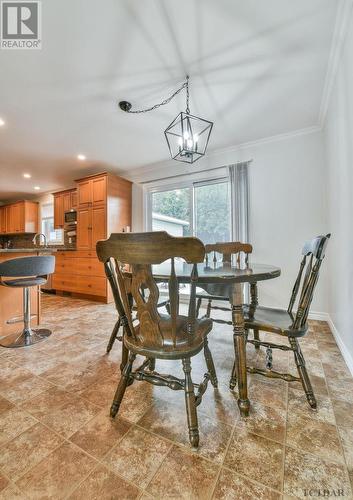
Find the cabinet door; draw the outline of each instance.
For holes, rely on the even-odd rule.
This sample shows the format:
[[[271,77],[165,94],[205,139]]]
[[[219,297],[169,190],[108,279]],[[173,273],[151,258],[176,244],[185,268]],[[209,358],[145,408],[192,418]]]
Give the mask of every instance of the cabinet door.
[[[93,206],[100,205],[104,205],[106,200],[106,175],[101,177],[94,178],[91,180],[92,184],[92,200]]]
[[[11,234],[18,232],[21,232],[21,206],[20,202],[15,204],[11,205],[8,207],[7,222],[7,232]]]
[[[92,201],[92,191],[91,193],[92,187],[91,182],[90,180],[86,180],[78,183],[78,206],[81,207],[86,207],[91,205]]]
[[[69,192],[65,193],[64,192],[62,196],[63,198],[63,212],[69,211],[71,208],[71,193]]]
[[[107,238],[106,231],[106,211],[105,207],[93,207],[92,210],[92,249],[95,249],[96,244],[99,240]]]
[[[83,208],[78,210],[77,215],[77,249],[84,250],[91,249],[92,236],[91,215],[91,208]]]
[[[6,232],[6,207],[0,207],[0,232],[1,234],[5,234]]]
[[[69,208],[73,209],[76,209],[77,207],[77,190],[75,190],[71,192],[71,207]]]
[[[56,229],[60,229],[64,227],[64,213],[63,196],[60,194],[56,194],[58,195],[54,195],[54,228]]]

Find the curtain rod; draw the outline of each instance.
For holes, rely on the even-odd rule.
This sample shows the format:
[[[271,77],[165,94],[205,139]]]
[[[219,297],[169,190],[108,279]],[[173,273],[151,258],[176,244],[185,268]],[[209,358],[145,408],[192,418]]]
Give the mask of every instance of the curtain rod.
[[[204,173],[213,171],[228,167],[228,166],[233,164],[228,165],[224,165],[222,166],[209,169],[196,171],[194,172],[178,174],[166,177],[163,177],[147,181],[144,181],[139,184],[143,184],[142,185],[156,182],[162,180],[170,179],[174,179],[179,177],[183,177],[200,173]],[[235,165],[246,163],[250,164],[251,163],[253,162],[253,159],[249,160],[236,162],[234,164]]]

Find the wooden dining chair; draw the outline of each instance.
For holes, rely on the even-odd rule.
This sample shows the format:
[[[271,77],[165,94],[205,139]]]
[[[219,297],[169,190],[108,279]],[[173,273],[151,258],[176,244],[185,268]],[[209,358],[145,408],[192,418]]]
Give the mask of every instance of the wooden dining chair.
[[[149,382],[155,385],[168,387],[173,390],[184,390],[185,400],[190,442],[193,447],[198,447],[199,441],[198,421],[196,407],[200,404],[209,380],[216,388],[217,380],[213,360],[208,345],[207,336],[213,327],[210,318],[196,319],[196,307],[197,263],[204,262],[204,246],[200,240],[190,237],[173,237],[165,232],[152,232],[150,233],[130,233],[112,234],[109,239],[97,242],[97,254],[100,261],[104,262],[106,274],[112,289],[116,307],[124,327],[123,334],[123,343],[125,351],[122,373],[111,408],[112,418],[117,414],[127,387],[136,380]],[[190,296],[187,316],[179,314],[179,288],[175,268],[175,258],[180,258],[193,265],[190,277]],[[159,289],[153,275],[152,265],[163,264],[167,266],[170,274],[168,285],[170,314],[162,314],[158,308]],[[184,380],[171,375],[160,374],[155,370],[155,359],[181,360],[184,373]],[[191,377],[191,358],[203,350],[207,367],[207,371],[202,382],[198,385],[194,384]],[[133,364],[137,354],[147,358],[140,366],[133,371]],[[133,321],[131,306],[132,298],[136,304],[137,314],[137,322]]]
[[[225,266],[245,267],[249,267],[249,256],[252,252],[252,245],[239,242],[225,242],[221,243],[209,244],[205,245],[205,265],[211,267],[219,264],[219,253],[221,256],[221,264]],[[218,287],[210,284],[208,285],[203,285],[204,291],[196,294],[197,302],[197,315],[198,317],[203,300],[207,300],[207,307],[205,317],[210,318],[212,310],[218,310],[231,312],[231,308],[224,306],[217,306],[213,305],[213,301],[223,301],[229,303],[229,298],[216,293]],[[251,303],[252,307],[256,307],[258,299],[257,287],[257,283],[252,283],[250,287]],[[228,320],[212,318],[215,323],[226,324],[232,325],[232,320]]]
[[[316,408],[317,404],[307,370],[304,357],[300,347],[298,339],[304,336],[308,330],[308,316],[314,292],[319,276],[320,269],[330,234],[319,236],[305,243],[302,252],[302,258],[298,275],[293,288],[287,312],[280,309],[265,307],[257,307],[251,314],[249,308],[245,306],[245,330],[254,330],[254,339],[248,339],[249,343],[266,348],[266,369],[251,367],[246,368],[251,373],[257,373],[272,378],[279,378],[288,382],[295,381],[301,381],[305,393],[310,406]],[[278,373],[272,369],[272,349],[278,349],[293,352],[299,378],[289,374]],[[259,331],[276,333],[288,339],[289,346],[260,340]],[[235,374],[235,365],[232,372]]]

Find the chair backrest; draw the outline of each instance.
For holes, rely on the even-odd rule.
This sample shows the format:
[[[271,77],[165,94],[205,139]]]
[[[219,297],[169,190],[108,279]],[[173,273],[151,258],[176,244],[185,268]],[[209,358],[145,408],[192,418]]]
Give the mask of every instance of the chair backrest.
[[[294,307],[297,302],[297,309],[293,323],[292,328],[299,329],[305,325],[309,312],[315,288],[318,280],[320,267],[325,255],[326,246],[331,235],[327,234],[326,236],[319,236],[306,242],[303,247],[302,252],[303,257],[300,266],[298,275],[293,288],[287,312],[292,313]]]
[[[111,286],[117,310],[121,318],[126,318],[124,324],[126,333],[136,338],[146,347],[160,347],[164,345],[164,341],[161,329],[161,317],[157,308],[159,296],[159,290],[152,273],[152,265],[160,264],[170,260],[168,288],[170,305],[171,337],[172,344],[176,345],[177,320],[179,309],[179,290],[178,281],[175,270],[175,258],[182,258],[192,266],[187,329],[190,334],[194,334],[196,319],[196,301],[197,263],[203,262],[205,250],[203,244],[199,239],[191,237],[174,237],[164,232],[132,233],[126,233],[112,234],[108,240],[98,242],[96,248],[99,260],[104,262],[106,274]],[[138,331],[133,325],[133,320],[131,314],[131,297],[135,301],[139,326]]]
[[[15,258],[0,263],[0,277],[34,277],[48,275],[53,273],[55,268],[55,257],[50,255],[51,256],[35,256]]]
[[[248,267],[249,261],[249,256],[252,252],[252,245],[244,243],[238,242],[226,242],[222,243],[209,244],[205,245],[206,259],[206,265],[209,265],[211,262],[215,264],[217,261],[217,254],[221,254],[222,258],[222,263],[231,265],[232,261],[232,256],[235,256],[235,262],[233,262],[237,267],[241,267],[242,261],[243,260],[246,267]]]

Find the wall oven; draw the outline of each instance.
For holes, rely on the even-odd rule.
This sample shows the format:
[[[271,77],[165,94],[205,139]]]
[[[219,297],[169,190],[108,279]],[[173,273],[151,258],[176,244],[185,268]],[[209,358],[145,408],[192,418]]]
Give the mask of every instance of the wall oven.
[[[66,211],[64,214],[64,221],[65,225],[69,226],[72,225],[76,225],[77,223],[77,212],[74,210],[69,210],[71,211]]]

